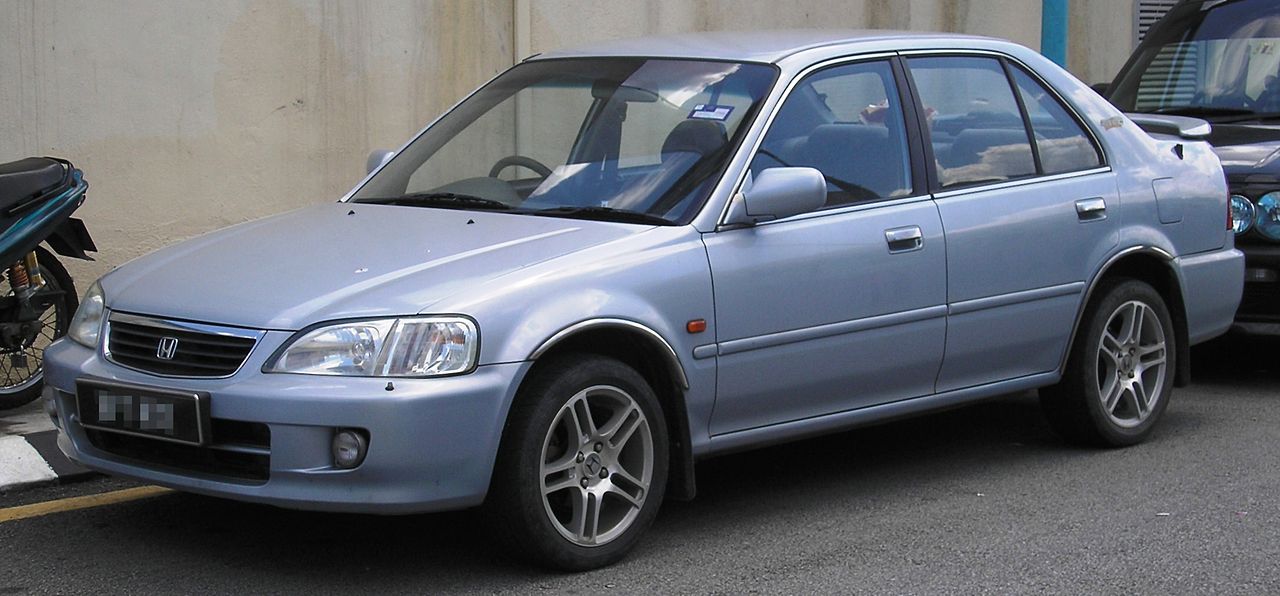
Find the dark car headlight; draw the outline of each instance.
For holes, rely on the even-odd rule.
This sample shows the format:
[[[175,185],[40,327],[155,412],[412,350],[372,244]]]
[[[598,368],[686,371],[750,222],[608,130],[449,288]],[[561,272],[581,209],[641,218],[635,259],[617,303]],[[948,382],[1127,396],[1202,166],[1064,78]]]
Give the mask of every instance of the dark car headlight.
[[[1280,241],[1280,191],[1273,191],[1264,195],[1258,200],[1255,219],[1255,225],[1258,232],[1265,237],[1274,241]]]
[[[1233,194],[1230,198],[1230,208],[1232,229],[1236,235],[1243,234],[1253,227],[1256,214],[1256,210],[1253,204],[1247,197],[1237,194]]]

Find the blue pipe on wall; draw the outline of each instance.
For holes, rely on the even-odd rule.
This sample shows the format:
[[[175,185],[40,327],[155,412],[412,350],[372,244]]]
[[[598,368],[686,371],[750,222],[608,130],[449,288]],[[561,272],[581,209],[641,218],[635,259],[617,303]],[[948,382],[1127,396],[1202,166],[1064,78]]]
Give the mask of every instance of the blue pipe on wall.
[[[1041,53],[1052,61],[1065,68],[1067,56],[1068,14],[1068,6],[1069,0],[1042,0],[1042,30]]]

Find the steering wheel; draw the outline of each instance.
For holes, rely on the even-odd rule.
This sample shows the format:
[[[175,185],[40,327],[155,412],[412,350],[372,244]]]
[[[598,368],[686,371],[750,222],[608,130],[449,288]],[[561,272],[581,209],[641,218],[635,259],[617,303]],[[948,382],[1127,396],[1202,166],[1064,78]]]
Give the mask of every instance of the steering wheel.
[[[532,158],[520,155],[509,155],[498,160],[490,169],[488,176],[492,178],[497,178],[498,174],[505,168],[515,166],[519,166],[527,168],[535,172],[543,179],[550,176],[552,172],[551,168]]]

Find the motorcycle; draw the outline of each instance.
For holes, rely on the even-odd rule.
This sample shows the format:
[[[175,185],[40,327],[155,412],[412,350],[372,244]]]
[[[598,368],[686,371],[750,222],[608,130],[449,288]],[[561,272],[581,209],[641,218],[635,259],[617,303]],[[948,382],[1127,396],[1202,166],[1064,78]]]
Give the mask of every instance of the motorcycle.
[[[84,201],[88,186],[81,171],[64,159],[32,157],[0,165],[0,266],[8,286],[7,293],[0,295],[0,410],[19,407],[39,398],[43,387],[42,357],[44,348],[64,335],[79,303],[72,279],[53,253],[40,244],[46,244],[59,255],[93,261],[87,253],[97,250],[82,220],[70,216]]]

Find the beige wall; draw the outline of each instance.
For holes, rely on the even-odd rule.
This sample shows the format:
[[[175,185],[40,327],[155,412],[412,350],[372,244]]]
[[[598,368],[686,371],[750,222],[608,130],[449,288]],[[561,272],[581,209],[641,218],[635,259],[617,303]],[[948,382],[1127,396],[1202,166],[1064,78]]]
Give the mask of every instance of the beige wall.
[[[229,224],[339,197],[363,176],[364,157],[371,148],[396,146],[468,91],[527,54],[586,41],[685,31],[800,27],[947,30],[1006,37],[1035,48],[1040,40],[1041,0],[223,0],[0,0],[0,161],[41,154],[65,156],[84,169],[93,188],[81,213],[102,250],[96,264],[69,263],[82,291],[92,279],[127,260],[173,242]],[[1088,81],[1109,79],[1129,52],[1132,0],[1073,0],[1071,67]]]
[[[952,31],[1004,37],[1037,48],[1040,40],[1041,0],[783,0],[761,1],[711,0],[635,0],[627,2],[599,2],[579,0],[515,0],[517,16],[517,51],[523,55],[580,42],[644,35],[690,31],[795,28],[879,28]]]
[[[1134,2],[1130,0],[1070,0],[1068,59],[1069,70],[1079,78],[1089,84],[1110,82],[1129,57],[1135,35]]]
[[[166,0],[154,2],[3,0],[0,11],[0,160],[31,154],[67,156],[85,171],[92,188],[81,212],[101,250],[98,264],[69,263],[81,289],[109,268],[174,241],[234,223],[338,197],[362,177],[365,156],[371,147],[396,146],[462,95],[511,64],[512,13],[510,0],[452,1],[315,2]]]

